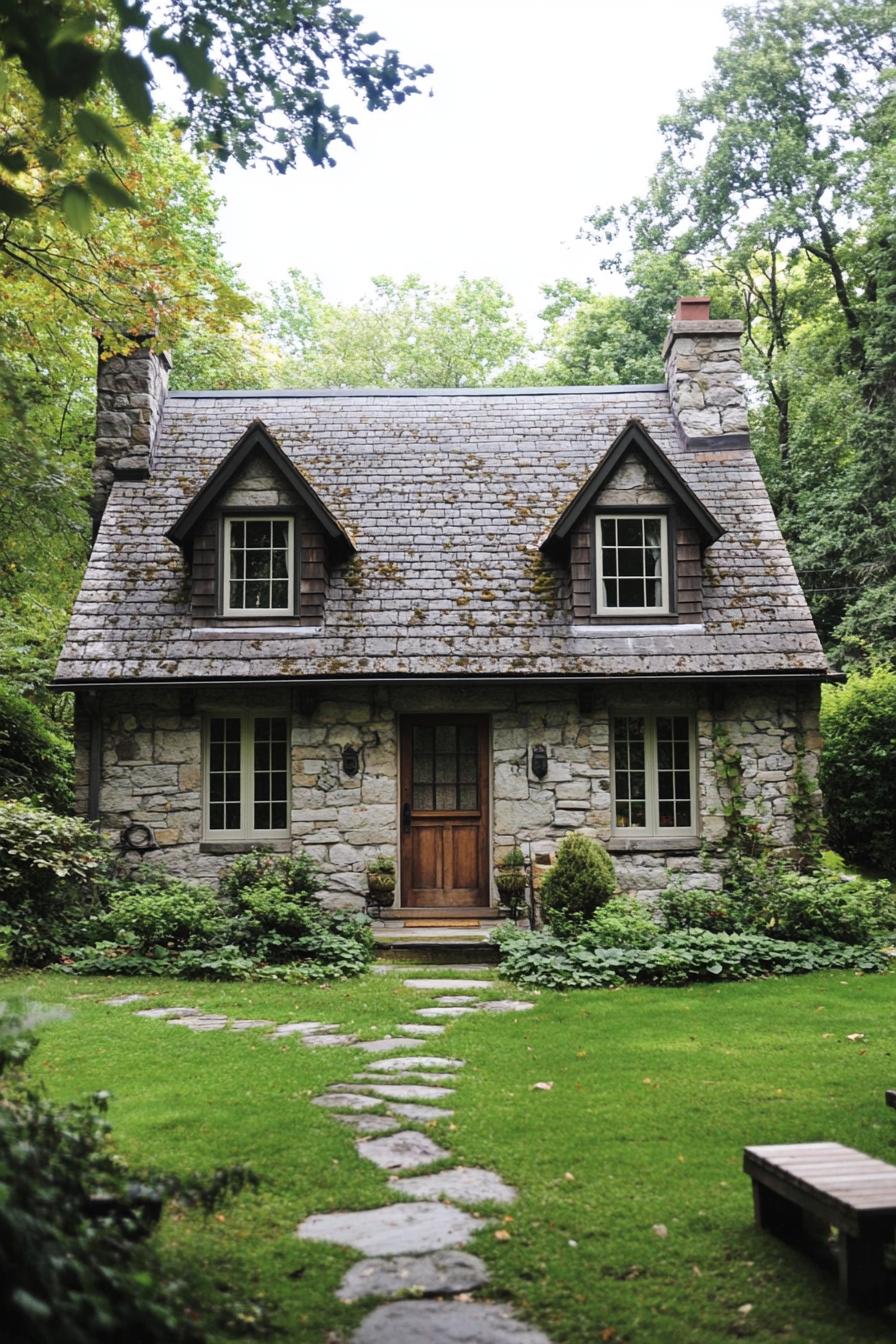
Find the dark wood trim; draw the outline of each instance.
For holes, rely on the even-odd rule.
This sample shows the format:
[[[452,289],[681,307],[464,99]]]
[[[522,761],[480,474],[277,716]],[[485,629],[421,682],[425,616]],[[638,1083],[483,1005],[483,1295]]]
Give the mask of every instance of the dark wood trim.
[[[192,500],[165,536],[183,548],[188,543],[196,527],[254,451],[261,450],[317,520],[337,553],[344,557],[355,552],[355,546],[348,534],[320,498],[315,490],[286,455],[262,422],[255,419]]]
[[[706,544],[716,541],[725,531],[700,500],[662,450],[637,422],[631,420],[607,451],[602,460],[575,497],[559,516],[540,543],[540,548],[545,551],[561,550],[576,522],[595,500],[626,454],[633,449],[639,450],[655,473],[699,528]]]

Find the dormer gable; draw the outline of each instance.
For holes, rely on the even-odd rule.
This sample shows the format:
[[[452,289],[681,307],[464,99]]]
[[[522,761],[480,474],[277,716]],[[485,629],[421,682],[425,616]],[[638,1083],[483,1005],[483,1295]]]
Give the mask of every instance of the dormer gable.
[[[166,535],[181,547],[190,566],[191,605],[194,622],[230,625],[252,623],[319,623],[322,618],[329,570],[356,550],[349,535],[261,422],[255,420],[204,484]]]
[[[543,552],[570,566],[572,620],[582,623],[696,622],[702,616],[702,552],[722,535],[723,529],[639,421],[630,421],[539,544]]]

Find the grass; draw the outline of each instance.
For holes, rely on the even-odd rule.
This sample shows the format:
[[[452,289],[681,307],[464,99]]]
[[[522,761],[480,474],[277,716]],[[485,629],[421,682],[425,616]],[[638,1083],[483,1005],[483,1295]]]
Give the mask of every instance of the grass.
[[[749,1183],[739,1170],[743,1144],[832,1138],[896,1161],[896,1115],[883,1106],[883,1090],[896,1084],[894,977],[832,973],[745,984],[540,994],[537,1011],[519,1015],[459,1018],[432,1047],[468,1060],[454,1100],[455,1118],[431,1128],[461,1162],[492,1167],[520,1189],[510,1214],[500,1212],[469,1248],[488,1261],[494,1298],[509,1298],[558,1344],[592,1344],[599,1339],[708,1344],[730,1337],[823,1344],[892,1340],[892,1320],[850,1312],[811,1262],[753,1228]],[[161,1236],[166,1258],[194,1283],[198,1301],[211,1301],[225,1283],[270,1304],[288,1344],[313,1344],[347,1337],[365,1309],[338,1304],[332,1295],[353,1253],[293,1238],[295,1225],[310,1212],[375,1206],[387,1199],[385,1177],[355,1154],[352,1135],[309,1101],[331,1081],[346,1080],[364,1061],[358,1051],[308,1049],[295,1040],[274,1045],[255,1033],[194,1035],[100,1003],[112,993],[147,992],[162,1001],[281,1021],[310,1018],[336,1022],[369,1036],[395,1028],[424,996],[404,988],[398,973],[327,987],[193,984],[30,975],[0,980],[0,993],[69,1004],[72,1017],[46,1026],[31,1068],[59,1100],[109,1087],[116,1146],[134,1163],[184,1171],[249,1161],[264,1180],[258,1195],[243,1195],[215,1219],[166,1217]]]

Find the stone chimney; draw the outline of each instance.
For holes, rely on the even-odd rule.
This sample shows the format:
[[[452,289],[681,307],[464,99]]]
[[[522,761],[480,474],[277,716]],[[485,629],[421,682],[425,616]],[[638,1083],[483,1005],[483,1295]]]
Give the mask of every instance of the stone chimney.
[[[169,356],[141,345],[128,355],[99,356],[97,379],[96,451],[93,472],[93,491],[92,512],[95,535],[98,530],[114,479],[145,479],[150,475],[151,454],[167,392],[171,364]]]
[[[710,320],[710,299],[706,297],[680,297],[663,349],[667,383],[674,415],[684,439],[713,439],[719,436],[744,435],[748,430],[746,393],[743,384],[740,343],[744,323],[736,320]]]

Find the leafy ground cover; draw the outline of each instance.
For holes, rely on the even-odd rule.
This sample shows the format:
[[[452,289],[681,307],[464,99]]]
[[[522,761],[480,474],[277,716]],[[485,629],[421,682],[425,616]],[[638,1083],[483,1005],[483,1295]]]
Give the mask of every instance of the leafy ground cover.
[[[460,1019],[433,1046],[468,1060],[456,1097],[451,1136],[454,1160],[493,1168],[520,1188],[518,1203],[469,1246],[490,1265],[495,1297],[508,1296],[558,1344],[592,1344],[596,1339],[710,1344],[729,1336],[826,1344],[890,1339],[893,1322],[848,1311],[810,1262],[753,1229],[749,1183],[739,1170],[743,1144],[833,1138],[896,1161],[896,1116],[883,1105],[883,1088],[896,1084],[893,977],[827,972],[790,980],[540,994],[536,1011],[516,1016],[474,1014]],[[103,1005],[101,999],[128,991],[242,1017],[327,1020],[372,1037],[405,1021],[420,998],[394,973],[330,985],[218,984],[25,974],[0,980],[0,992],[67,1004],[72,1016],[46,1025],[31,1069],[60,1101],[109,1087],[115,1144],[132,1162],[186,1173],[229,1163],[250,1162],[264,1184],[207,1221],[194,1212],[166,1217],[161,1244],[168,1263],[189,1281],[198,1301],[213,1299],[223,1285],[240,1285],[244,1300],[266,1300],[286,1342],[301,1344],[346,1338],[365,1309],[338,1305],[332,1296],[351,1253],[293,1239],[294,1226],[308,1213],[383,1203],[384,1176],[356,1155],[351,1137],[309,1099],[362,1064],[361,1054],[228,1033],[195,1034]]]

